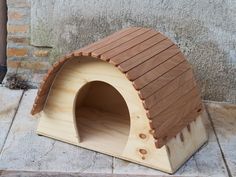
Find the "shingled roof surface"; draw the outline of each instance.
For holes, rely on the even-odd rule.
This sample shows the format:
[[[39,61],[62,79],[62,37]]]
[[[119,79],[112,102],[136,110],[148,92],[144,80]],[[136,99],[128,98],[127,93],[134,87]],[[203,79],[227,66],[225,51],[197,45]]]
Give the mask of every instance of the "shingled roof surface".
[[[133,84],[134,88],[136,89],[145,109],[150,122],[150,126],[158,148],[163,146],[167,141],[178,133],[198,116],[202,110],[202,106],[198,88],[194,79],[192,69],[178,47],[170,40],[162,34],[151,29],[134,27],[121,30],[103,39],[78,50],[71,53],[55,63],[45,76],[38,90],[38,95],[35,100],[31,113],[34,114],[38,113],[42,111],[53,81],[55,77],[65,62],[75,57],[84,56],[91,56],[108,62],[116,66],[120,71],[124,73]]]

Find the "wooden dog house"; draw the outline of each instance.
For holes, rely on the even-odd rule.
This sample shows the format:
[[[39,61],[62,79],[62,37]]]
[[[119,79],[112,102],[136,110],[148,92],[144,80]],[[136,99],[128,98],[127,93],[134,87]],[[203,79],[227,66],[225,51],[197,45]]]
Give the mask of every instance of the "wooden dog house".
[[[208,138],[201,118],[202,106],[200,95],[193,74],[191,67],[177,46],[162,34],[151,29],[133,27],[119,31],[99,41],[73,52],[54,64],[43,79],[32,109],[32,114],[40,113],[40,121],[38,126],[37,133],[43,135],[76,145],[124,159],[170,173],[176,171]]]

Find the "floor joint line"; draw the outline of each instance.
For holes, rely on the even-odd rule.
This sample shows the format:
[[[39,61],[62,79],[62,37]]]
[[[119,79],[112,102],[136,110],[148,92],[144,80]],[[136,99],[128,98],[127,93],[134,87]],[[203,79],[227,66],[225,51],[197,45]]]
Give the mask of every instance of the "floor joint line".
[[[219,147],[221,154],[222,157],[225,165],[226,167],[227,172],[229,177],[233,177],[229,168],[227,161],[226,161],[224,153],[222,148],[217,134],[216,131],[213,120],[212,119],[211,115],[208,109],[208,105],[205,104],[205,109],[209,120],[211,125],[216,138],[217,143]]]
[[[11,130],[13,123],[18,112],[22,99],[24,95],[25,91],[23,90],[22,94],[19,100],[19,104],[17,106],[14,114],[11,122],[8,130],[5,138],[3,142],[3,144],[0,150],[0,155],[1,155],[4,148],[6,142],[9,134]]]

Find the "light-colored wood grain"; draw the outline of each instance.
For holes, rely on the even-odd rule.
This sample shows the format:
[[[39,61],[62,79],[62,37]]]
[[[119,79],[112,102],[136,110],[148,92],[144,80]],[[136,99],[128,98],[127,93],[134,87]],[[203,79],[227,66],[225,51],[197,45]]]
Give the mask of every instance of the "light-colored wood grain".
[[[41,114],[40,122],[37,131],[40,134],[86,148],[90,149],[137,163],[171,173],[173,172],[203,144],[206,140],[206,135],[204,131],[201,131],[203,125],[201,121],[191,122],[192,128],[202,132],[199,138],[192,132],[182,130],[181,133],[189,137],[185,139],[184,143],[177,138],[173,138],[161,148],[157,149],[155,145],[155,140],[150,130],[149,120],[146,116],[146,112],[138,95],[131,82],[114,66],[106,62],[90,57],[79,57],[68,61],[59,72],[52,86],[43,111]],[[87,84],[100,83],[100,86],[96,85],[90,85],[84,90]],[[111,90],[114,89],[120,94],[117,95]],[[109,87],[105,86],[101,83],[109,84]],[[174,153],[179,154],[176,159]],[[80,99],[80,90],[83,96]],[[127,106],[128,113],[124,110]],[[196,142],[191,146],[191,141]],[[109,109],[109,104],[113,105]],[[181,149],[175,148],[176,147],[181,147]],[[201,120],[201,116],[197,119]]]
[[[129,117],[130,116],[126,117],[112,113],[101,111],[97,109],[93,109],[88,107],[80,107],[78,111],[79,112],[76,119],[78,119],[77,126],[79,131],[80,141],[79,145],[87,148],[92,149],[96,146],[96,151],[109,152],[112,154],[122,154],[123,151],[128,139],[130,127],[129,121]]]
[[[107,148],[100,149],[97,146],[89,147],[95,151],[98,150],[104,153],[127,159],[135,159],[132,161],[143,163],[142,157],[137,149],[140,145],[143,149],[149,143],[153,150],[156,150],[153,137],[149,135],[149,129],[148,120],[145,116],[141,101],[137,104],[133,104],[134,101],[139,99],[138,95],[135,91],[132,85],[118,69],[108,63],[105,63],[95,59],[93,62],[87,62],[89,58],[84,58],[84,60],[79,62],[78,60],[71,60],[63,69],[57,77],[50,92],[45,108],[42,114],[37,132],[41,134],[45,135],[84,147],[89,148],[85,145],[83,146],[83,141],[79,142],[77,134],[74,130],[73,123],[74,119],[73,114],[73,109],[74,97],[82,86],[89,81],[102,81],[108,83],[117,89],[123,96],[129,109],[130,121],[130,131],[128,143],[125,148],[132,149],[133,153],[135,153],[136,159],[128,152],[124,155],[107,151],[106,150],[111,147],[109,144],[105,144]],[[165,147],[157,151],[163,157],[158,159],[150,155],[151,162],[147,162],[147,165],[157,161],[161,161],[158,164],[162,170],[171,170],[168,159],[168,156]],[[143,141],[135,141],[140,133],[146,134],[149,138]],[[63,129],[60,123],[63,120],[69,123]],[[108,129],[106,133],[111,134],[112,131]],[[135,132],[141,128],[143,132]],[[65,130],[66,132],[63,137],[62,135]],[[60,120],[58,125],[56,120]],[[50,125],[48,121],[53,121]],[[132,123],[132,121],[137,121],[137,123]],[[71,133],[67,132],[72,129]],[[113,140],[115,144],[118,142]],[[64,97],[62,102],[61,97]],[[106,72],[110,73],[108,76]]]

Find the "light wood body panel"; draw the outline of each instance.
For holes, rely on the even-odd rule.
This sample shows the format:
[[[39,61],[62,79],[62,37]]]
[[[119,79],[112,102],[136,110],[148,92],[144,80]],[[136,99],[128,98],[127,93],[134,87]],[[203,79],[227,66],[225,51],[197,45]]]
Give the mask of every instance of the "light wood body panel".
[[[192,129],[191,132],[182,130],[183,136],[186,137],[184,143],[178,138],[179,134],[174,138],[167,142],[167,144],[158,149],[155,146],[156,141],[153,136],[149,124],[149,120],[146,116],[146,111],[140,101],[137,91],[133,87],[131,82],[115,67],[109,63],[103,62],[93,58],[83,57],[79,57],[67,62],[56,77],[50,91],[43,112],[41,114],[40,122],[37,130],[38,134],[44,135],[86,148],[114,156],[147,166],[167,172],[172,173],[202,145],[206,140],[206,133],[201,129],[204,129],[201,121],[201,117],[197,118],[196,122],[189,123]],[[123,136],[127,130],[127,122],[116,124],[107,122],[104,128],[104,123],[100,124],[98,121],[98,128],[91,126],[91,121],[84,122],[84,126],[75,127],[75,99],[78,92],[85,84],[92,81],[100,81],[108,83],[116,89],[123,97],[127,105],[129,111],[130,121],[129,134],[127,138],[127,143],[123,146],[118,146],[122,144]],[[82,112],[83,118],[87,116],[92,117],[95,115],[107,121],[106,115],[111,115],[106,113],[98,113],[96,111],[86,110]],[[78,132],[84,127],[87,137],[93,137],[87,141],[79,138]],[[113,135],[104,137],[97,134],[97,136],[92,136],[95,130],[102,130],[108,135]],[[116,127],[122,126],[119,129],[121,136],[115,131],[111,131],[113,126]],[[200,139],[195,133],[201,133]],[[141,138],[144,134],[146,138]],[[195,144],[191,144],[193,140]]]

